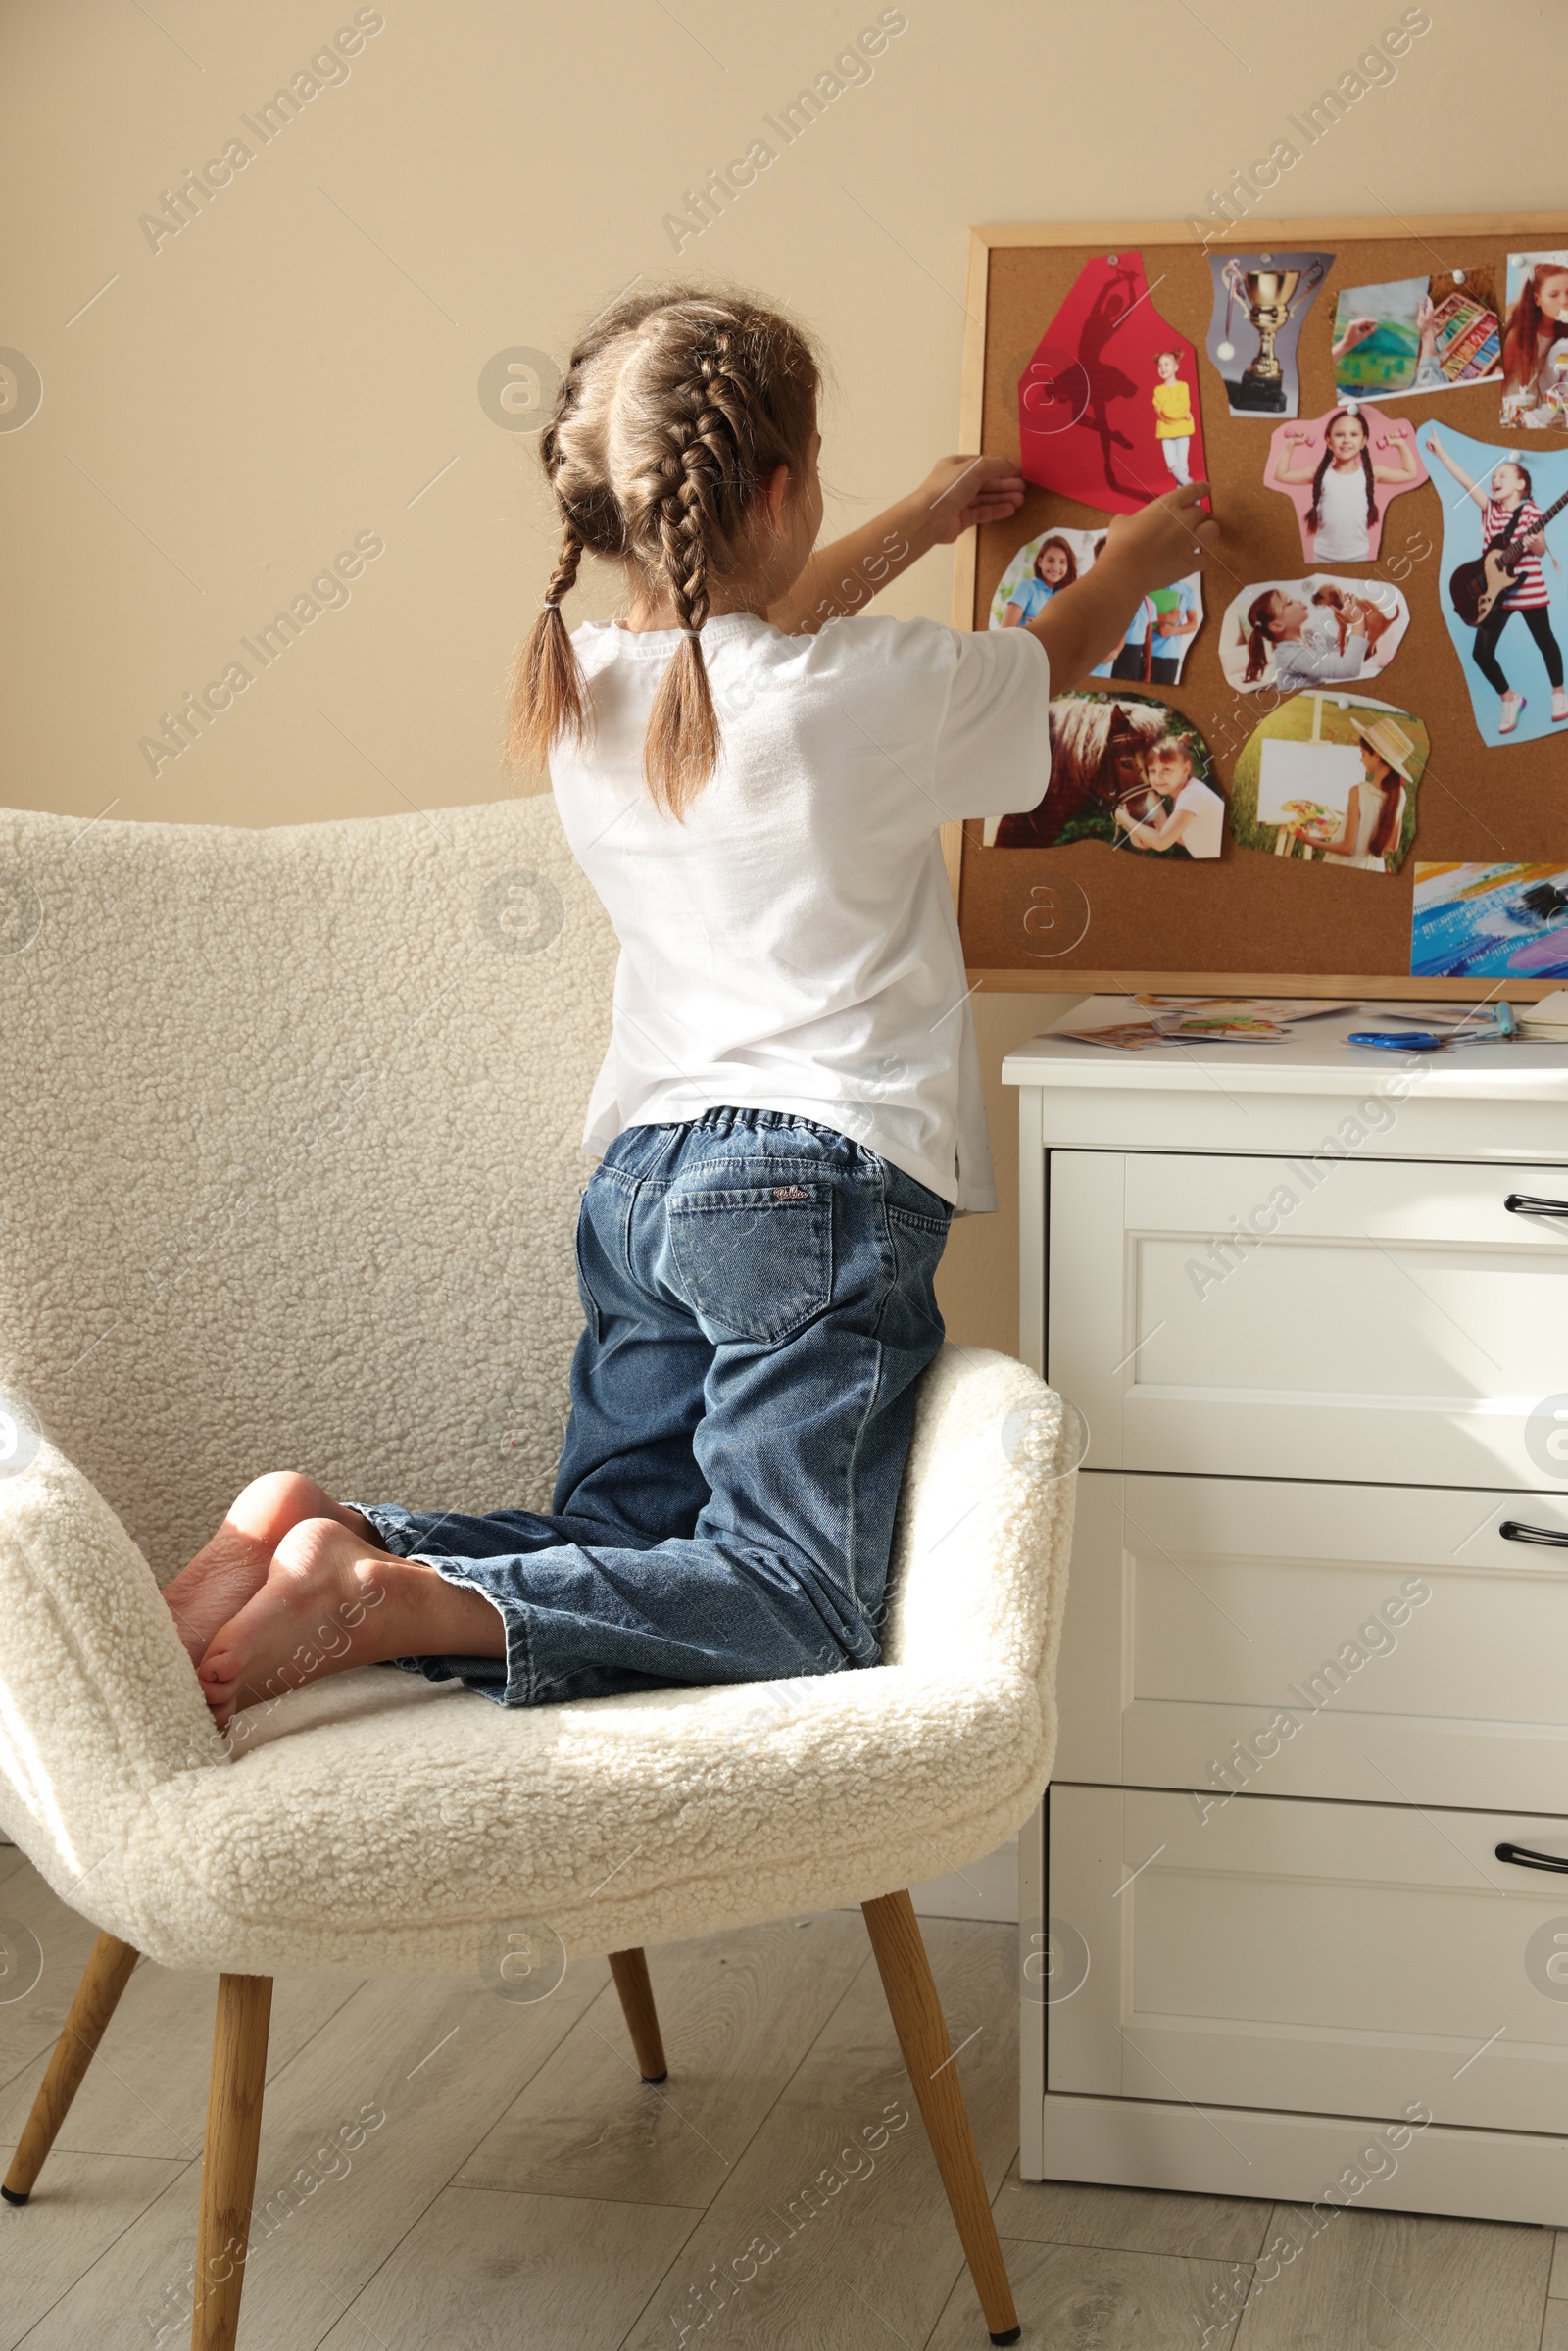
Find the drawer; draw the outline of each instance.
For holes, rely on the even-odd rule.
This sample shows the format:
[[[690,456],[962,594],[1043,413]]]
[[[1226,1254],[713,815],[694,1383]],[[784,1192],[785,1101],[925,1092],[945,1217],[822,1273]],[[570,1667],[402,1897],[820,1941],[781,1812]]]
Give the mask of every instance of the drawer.
[[[1047,2075],[1050,2091],[1267,2110],[1396,2119],[1421,2101],[1439,2123],[1562,2134],[1568,2110],[1568,1880],[1498,1861],[1494,1848],[1504,1839],[1568,1858],[1568,1818],[1244,1797],[1200,1820],[1188,1797],[1170,1792],[1055,1786],[1050,1793],[1051,1979]]]
[[[1568,1199],[1568,1170],[1428,1162],[1143,1152],[1055,1151],[1052,1153],[1048,1375],[1087,1415],[1091,1467],[1568,1492],[1568,1222],[1506,1211],[1509,1194]]]
[[[1059,1659],[1057,1778],[1196,1789],[1219,1800],[1242,1791],[1568,1813],[1568,1496],[1087,1472],[1078,1479],[1068,1599]],[[1505,1524],[1560,1539],[1560,1544],[1504,1538]]]

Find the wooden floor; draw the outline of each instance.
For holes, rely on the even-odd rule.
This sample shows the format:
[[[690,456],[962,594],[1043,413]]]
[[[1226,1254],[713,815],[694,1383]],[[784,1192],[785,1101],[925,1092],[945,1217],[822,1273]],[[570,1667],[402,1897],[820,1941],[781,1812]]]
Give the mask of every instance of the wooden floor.
[[[961,2351],[987,2342],[857,1912],[840,1910],[654,1951],[650,1962],[671,2072],[662,2089],[638,2079],[606,1961],[581,1962],[543,1999],[514,2001],[469,1979],[278,1980],[257,2198],[272,2219],[249,2265],[239,2351],[653,2351],[653,2346]],[[1059,2351],[1199,2350],[1265,2351],[1568,2351],[1568,2257],[1539,2229],[1348,2211],[1273,2282],[1259,2283],[1252,2267],[1288,2215],[1258,2202],[1019,2181],[1013,1928],[927,1918],[924,1923],[1028,2343]],[[215,1984],[139,1965],[28,2208],[0,2208],[0,2351],[181,2351],[188,2341],[195,2206]],[[13,2144],[93,1936],[12,1850],[0,1847],[0,1918],[30,1928],[45,1952],[42,1979],[24,1999],[0,2000],[0,2147]]]

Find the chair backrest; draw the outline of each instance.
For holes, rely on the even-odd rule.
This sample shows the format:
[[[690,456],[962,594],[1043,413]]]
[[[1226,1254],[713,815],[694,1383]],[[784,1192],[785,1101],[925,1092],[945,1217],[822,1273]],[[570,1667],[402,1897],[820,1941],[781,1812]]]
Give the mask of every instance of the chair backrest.
[[[564,840],[550,800],[506,800],[478,807],[268,830],[97,821],[12,810],[0,815],[0,1395],[21,1401],[118,1511],[162,1583],[208,1535],[238,1489],[266,1468],[307,1468],[341,1494],[425,1506],[546,1506],[560,1444],[570,1351],[581,1325],[570,1232],[591,1163],[579,1149],[584,1106],[607,1039],[615,941]]]

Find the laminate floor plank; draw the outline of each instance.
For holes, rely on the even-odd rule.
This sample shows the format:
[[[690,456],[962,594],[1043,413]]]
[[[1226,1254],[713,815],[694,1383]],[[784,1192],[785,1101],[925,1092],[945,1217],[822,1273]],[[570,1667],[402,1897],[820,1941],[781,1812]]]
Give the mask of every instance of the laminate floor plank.
[[[545,2002],[521,2003],[498,1996],[472,1978],[384,1977],[360,1984],[332,2021],[269,2082],[263,2116],[256,2200],[241,2325],[243,2351],[312,2351],[447,2184],[467,2154],[610,1978],[607,1962],[587,1961]],[[189,2331],[199,2167],[193,2164],[84,2276],[26,2341],[28,2351],[77,2351],[85,2343],[181,2351]],[[157,2313],[172,2327],[159,2340]]]
[[[872,1963],[860,1916],[829,1911],[654,1949],[648,1961],[670,2078],[659,2088],[640,2081],[614,1985],[609,1985],[465,2163],[457,2184],[570,2197],[705,2206],[718,2188],[858,1973]]]
[[[1547,2300],[1553,2232],[1534,2227],[1348,2208],[1326,2215],[1297,2206],[1277,2206],[1269,2233],[1270,2252],[1254,2278],[1235,2339],[1235,2351],[1385,2351],[1426,2339],[1443,2351],[1538,2351]],[[1294,2261],[1272,2253],[1277,2236],[1301,2247]],[[1271,2259],[1283,2260],[1277,2277],[1264,2278]]]
[[[614,2351],[699,2216],[686,2208],[455,2187],[438,2196],[325,2337],[325,2351],[428,2351],[431,2345],[455,2345],[473,2351]],[[275,2351],[272,2339],[264,2337],[258,2351]]]
[[[860,1971],[808,2049],[755,2138],[735,2164],[627,2339],[626,2351],[655,2351],[702,2324],[704,2351],[864,2351],[868,2341],[926,2342],[963,2267],[960,2248],[874,1965]],[[923,1919],[921,1927],[948,2023],[989,2190],[996,2192],[1016,2151],[1017,2056],[1014,1928]]]
[[[1254,2261],[1262,2249],[1272,2207],[1268,2201],[1235,2199],[1200,2194],[1047,2180],[1040,2182],[1022,2180],[1014,2163],[994,2202],[999,2230],[1004,2237],[1112,2250],[1247,2262]]]
[[[0,2351],[12,2351],[63,2294],[160,2196],[182,2166],[166,2159],[68,2153],[55,2150],[35,2197],[24,2208],[0,2205]]]
[[[1211,2315],[1210,2293],[1227,2277],[1227,2264],[1122,2248],[1004,2239],[1004,2251],[1022,2332],[1020,2351],[1197,2351]],[[978,2300],[966,2272],[960,2276],[929,2342],[929,2351],[983,2351],[987,2339]],[[1206,2351],[1231,2351],[1236,2326],[1234,2319],[1206,2337]]]
[[[56,2148],[82,2152],[194,2158],[201,2153],[217,1994],[217,1976],[165,1970],[144,1959],[137,1964],[61,2130]],[[357,1989],[355,1979],[318,1975],[276,1978],[269,2042],[268,2079],[271,2081],[349,2002]],[[59,2033],[57,2022],[46,2042],[0,2091],[0,2150],[12,2147],[23,2126]],[[75,1986],[61,2004],[60,2023]]]

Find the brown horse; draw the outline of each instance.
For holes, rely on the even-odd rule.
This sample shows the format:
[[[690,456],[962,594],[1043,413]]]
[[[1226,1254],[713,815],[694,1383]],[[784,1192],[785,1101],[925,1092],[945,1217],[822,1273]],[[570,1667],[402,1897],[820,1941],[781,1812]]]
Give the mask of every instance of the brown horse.
[[[1003,817],[996,836],[996,846],[1050,846],[1058,840],[1063,828],[1095,802],[1111,813],[1125,802],[1130,817],[1139,822],[1164,807],[1148,782],[1142,763],[1148,746],[1167,732],[1169,714],[1162,707],[1133,702],[1064,699],[1051,705],[1052,764],[1047,792],[1034,810]]]

